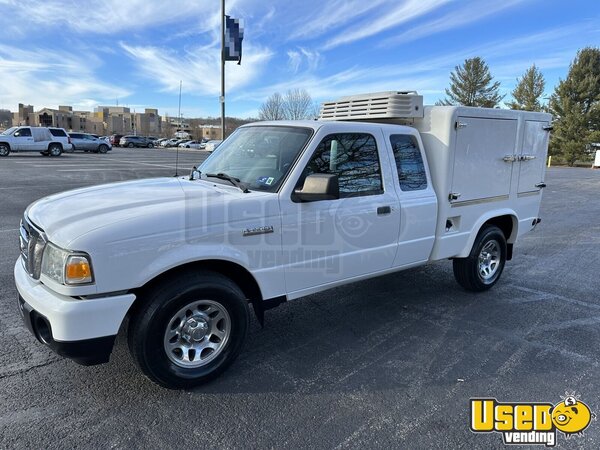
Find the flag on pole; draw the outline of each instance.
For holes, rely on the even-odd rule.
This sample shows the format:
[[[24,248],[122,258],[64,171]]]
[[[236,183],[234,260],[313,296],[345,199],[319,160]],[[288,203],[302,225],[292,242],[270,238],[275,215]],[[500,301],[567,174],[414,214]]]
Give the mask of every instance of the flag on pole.
[[[240,19],[234,19],[227,15],[226,14],[225,19],[224,61],[237,61],[238,65],[241,64],[242,52],[242,42],[244,33],[243,26],[240,21]]]

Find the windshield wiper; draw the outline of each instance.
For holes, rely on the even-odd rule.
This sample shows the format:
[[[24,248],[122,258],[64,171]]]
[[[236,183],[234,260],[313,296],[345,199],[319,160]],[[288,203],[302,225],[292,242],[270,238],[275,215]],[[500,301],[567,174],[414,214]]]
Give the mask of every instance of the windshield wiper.
[[[204,175],[207,177],[212,177],[228,181],[233,185],[238,188],[244,193],[248,193],[250,192],[247,187],[243,184],[241,183],[240,179],[229,175],[225,173],[220,172],[215,174],[213,173],[208,173]]]

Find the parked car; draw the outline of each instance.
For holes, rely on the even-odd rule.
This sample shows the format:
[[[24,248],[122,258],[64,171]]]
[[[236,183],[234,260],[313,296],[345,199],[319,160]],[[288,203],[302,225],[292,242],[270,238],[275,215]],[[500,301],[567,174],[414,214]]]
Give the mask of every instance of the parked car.
[[[210,152],[214,151],[217,147],[221,144],[222,140],[209,140],[205,145],[205,150],[209,151]]]
[[[135,148],[133,147],[146,148],[153,148],[154,146],[153,140],[149,139],[148,137],[132,135],[124,136],[120,139],[119,145],[122,147]]]
[[[161,138],[154,141],[154,143],[155,147],[162,146],[162,143],[168,140],[167,138]]]
[[[91,134],[83,133],[69,133],[72,143],[73,147],[73,151],[79,151],[99,153],[106,153],[112,149],[112,145],[105,140],[95,136]]]
[[[109,137],[110,141],[109,141],[112,146],[114,147],[118,147],[120,143],[120,139],[124,136],[120,134],[114,134]]]
[[[417,94],[391,93],[383,99],[380,93],[367,96],[352,96],[324,104],[320,121],[275,121],[243,125],[189,176],[139,180],[81,189],[40,199],[26,209],[20,231],[21,255],[13,268],[20,308],[26,327],[40,342],[61,354],[87,365],[108,362],[118,332],[128,317],[128,343],[133,359],[150,380],[169,388],[190,388],[212,380],[234,361],[242,349],[249,326],[250,303],[261,324],[266,310],[285,302],[332,288],[434,262],[452,261],[454,277],[460,286],[472,292],[483,292],[497,284],[518,240],[538,225],[552,115],[543,113],[487,108],[424,105]],[[376,97],[379,109],[353,115],[358,109],[346,105],[370,103]],[[401,291],[376,293],[402,296]]]
[[[36,151],[46,156],[59,156],[63,153],[66,145],[68,150],[71,150],[71,144],[63,144],[59,139],[63,136],[54,137],[50,130],[44,127],[38,127],[18,126],[9,128],[0,134],[0,157],[8,156],[12,152],[29,152]]]
[[[178,144],[178,147],[185,148],[188,143],[193,142],[195,141],[192,140],[185,140],[183,141]]]
[[[61,142],[64,152],[72,152],[72,143],[70,138],[67,132],[62,128],[52,127],[48,127],[48,129],[57,141]],[[47,154],[45,151],[43,154]]]
[[[179,147],[190,148],[194,148],[198,149],[203,148],[204,145],[201,141],[193,140],[191,141],[190,141],[179,144]]]

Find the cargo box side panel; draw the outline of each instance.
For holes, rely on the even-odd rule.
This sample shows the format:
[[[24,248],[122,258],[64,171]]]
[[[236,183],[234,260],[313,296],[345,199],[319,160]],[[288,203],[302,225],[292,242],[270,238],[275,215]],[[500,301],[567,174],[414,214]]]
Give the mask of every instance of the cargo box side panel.
[[[448,194],[454,194],[458,196],[452,203],[465,203],[488,200],[493,201],[508,198],[510,193],[512,172],[512,164],[503,160],[505,156],[515,154],[517,136],[518,120],[491,118],[463,117],[458,117],[451,192]]]

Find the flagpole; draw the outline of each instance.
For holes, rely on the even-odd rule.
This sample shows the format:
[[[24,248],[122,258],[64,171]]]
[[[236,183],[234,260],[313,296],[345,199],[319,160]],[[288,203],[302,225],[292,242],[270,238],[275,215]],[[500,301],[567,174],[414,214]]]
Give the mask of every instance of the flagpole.
[[[220,99],[221,107],[221,119],[222,139],[225,139],[225,0],[221,0],[221,11],[222,15],[221,28],[221,95]]]

